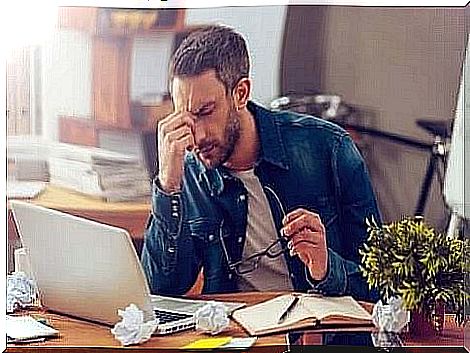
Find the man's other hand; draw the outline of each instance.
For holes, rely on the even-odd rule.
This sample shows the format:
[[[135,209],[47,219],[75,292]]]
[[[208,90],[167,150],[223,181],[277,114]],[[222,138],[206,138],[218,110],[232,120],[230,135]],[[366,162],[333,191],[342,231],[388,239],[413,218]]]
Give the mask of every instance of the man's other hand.
[[[325,228],[318,214],[299,208],[287,214],[283,221],[282,234],[289,240],[288,245],[291,256],[298,255],[301,260],[308,268],[313,279],[320,281],[324,279],[327,273],[328,259],[328,254],[326,240]]]

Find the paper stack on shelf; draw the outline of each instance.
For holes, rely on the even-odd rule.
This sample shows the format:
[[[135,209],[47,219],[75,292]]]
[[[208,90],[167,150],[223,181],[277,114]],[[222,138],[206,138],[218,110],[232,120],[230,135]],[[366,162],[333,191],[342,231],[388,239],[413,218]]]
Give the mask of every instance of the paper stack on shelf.
[[[49,152],[49,143],[39,138],[32,136],[8,136],[7,141],[7,177],[9,180],[22,181],[48,181],[49,177],[47,160]]]
[[[101,197],[107,201],[131,201],[148,198],[151,192],[150,183],[147,172],[143,163],[137,156],[127,155],[100,148],[74,145],[57,142],[51,150],[49,159],[50,179],[51,184],[67,188],[93,196]]]

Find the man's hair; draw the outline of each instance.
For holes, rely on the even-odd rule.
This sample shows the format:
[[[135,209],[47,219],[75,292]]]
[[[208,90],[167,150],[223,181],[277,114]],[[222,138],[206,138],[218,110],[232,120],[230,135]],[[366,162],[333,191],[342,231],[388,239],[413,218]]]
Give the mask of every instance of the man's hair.
[[[216,77],[223,83],[227,94],[233,90],[240,79],[249,77],[250,64],[247,46],[245,40],[241,35],[231,28],[223,25],[210,25],[208,26],[200,27],[189,34],[183,41],[176,51],[172,59],[170,67],[170,85],[175,77],[182,76],[195,76],[212,69],[215,70]]]

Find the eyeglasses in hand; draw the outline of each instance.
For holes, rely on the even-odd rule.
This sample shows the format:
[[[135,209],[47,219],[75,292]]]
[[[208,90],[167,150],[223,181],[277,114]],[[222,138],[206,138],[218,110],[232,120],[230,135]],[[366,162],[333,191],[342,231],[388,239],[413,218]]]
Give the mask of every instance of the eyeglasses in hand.
[[[281,229],[281,236],[278,236],[278,239],[272,243],[265,249],[259,252],[253,254],[236,262],[231,262],[222,235],[221,237],[221,241],[224,253],[229,266],[229,269],[234,272],[239,276],[252,272],[258,268],[261,259],[264,257],[271,259],[277,258],[282,254],[290,250],[287,246],[287,241]],[[282,215],[282,218],[285,218],[286,214],[285,210],[277,194],[269,187],[265,186],[264,189],[270,192],[274,197],[278,205]],[[337,217],[337,215],[335,215],[326,223],[325,228],[326,229],[330,226]]]

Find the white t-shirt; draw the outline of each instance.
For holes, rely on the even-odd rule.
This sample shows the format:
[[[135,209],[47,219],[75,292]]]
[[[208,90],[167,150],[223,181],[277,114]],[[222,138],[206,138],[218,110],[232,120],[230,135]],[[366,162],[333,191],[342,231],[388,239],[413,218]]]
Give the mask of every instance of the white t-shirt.
[[[234,176],[239,178],[243,183],[248,193],[248,208],[246,238],[242,258],[264,250],[278,238],[272,215],[267,198],[257,177],[252,170],[237,172],[231,172]],[[263,256],[260,260],[258,268],[250,273],[242,275],[238,282],[238,288],[242,291],[289,291],[293,289],[285,259],[283,253],[281,255],[273,259]]]

